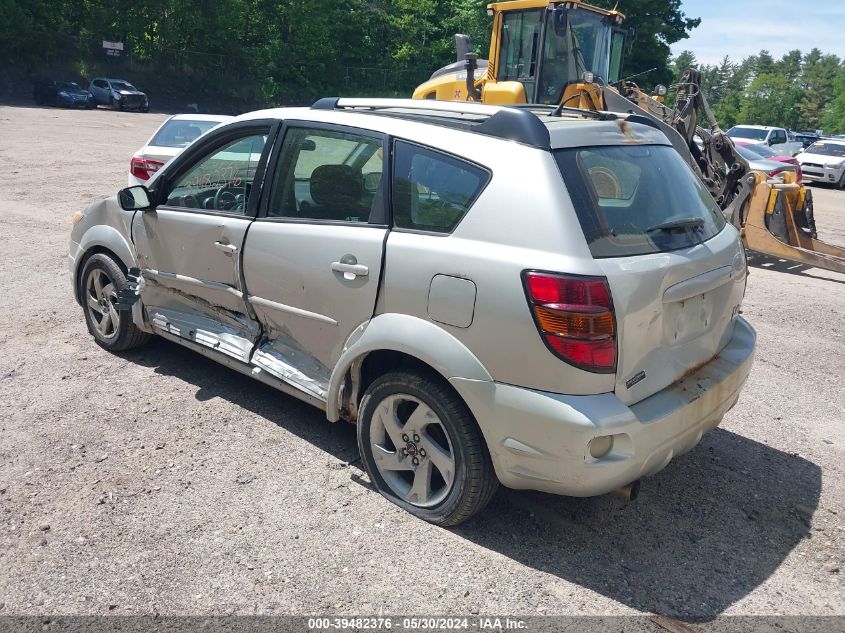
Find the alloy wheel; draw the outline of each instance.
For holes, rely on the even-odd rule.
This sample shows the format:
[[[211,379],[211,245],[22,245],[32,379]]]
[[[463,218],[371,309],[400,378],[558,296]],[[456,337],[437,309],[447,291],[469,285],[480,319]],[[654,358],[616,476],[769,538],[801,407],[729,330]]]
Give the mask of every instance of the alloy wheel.
[[[115,306],[117,299],[117,293],[113,282],[105,272],[98,268],[94,268],[90,273],[87,279],[85,296],[87,309],[92,323],[100,335],[105,339],[111,339],[118,335],[120,324],[120,316]]]
[[[429,406],[417,398],[407,394],[393,394],[383,399],[375,409],[370,427],[370,441],[373,460],[381,477],[395,495],[410,504],[420,507],[429,507],[437,505],[447,497],[453,485],[456,471],[455,452],[446,429],[440,419]]]

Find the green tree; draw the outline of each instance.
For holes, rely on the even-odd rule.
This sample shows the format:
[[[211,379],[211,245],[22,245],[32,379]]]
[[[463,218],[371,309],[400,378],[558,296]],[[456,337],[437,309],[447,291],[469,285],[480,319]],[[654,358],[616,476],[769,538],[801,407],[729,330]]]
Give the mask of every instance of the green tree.
[[[800,127],[808,129],[815,129],[821,126],[822,113],[827,105],[834,97],[834,83],[840,70],[840,59],[834,55],[823,55],[819,49],[814,48],[804,58],[803,70],[800,81],[803,93],[798,103],[798,109],[800,113]]]
[[[746,96],[742,100],[738,118],[740,122],[748,124],[759,124],[794,128],[797,124],[798,119],[795,106],[799,93],[798,89],[794,86],[784,77],[778,74],[759,74],[752,82],[747,91]]]
[[[623,75],[629,75],[655,68],[655,70],[636,80],[647,89],[658,83],[667,84],[672,83],[673,73],[670,64],[670,45],[688,37],[688,32],[700,25],[700,18],[688,18],[681,9],[681,0],[602,0],[596,4],[609,8],[616,6],[626,17],[626,25],[636,28],[636,38],[623,66]]]

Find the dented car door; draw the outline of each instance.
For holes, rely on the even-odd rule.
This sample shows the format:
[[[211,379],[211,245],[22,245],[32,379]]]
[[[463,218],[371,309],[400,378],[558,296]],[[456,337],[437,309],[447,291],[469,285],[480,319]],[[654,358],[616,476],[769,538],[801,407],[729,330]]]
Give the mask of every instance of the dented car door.
[[[373,317],[381,272],[384,242],[387,232],[386,196],[383,185],[384,135],[359,130],[311,123],[306,126],[288,124],[274,168],[265,180],[272,185],[261,215],[250,229],[242,263],[250,302],[264,331],[252,359],[254,366],[324,401],[329,377],[346,341],[355,328]]]
[[[192,153],[167,181],[157,183],[153,195],[158,204],[155,208],[137,213],[133,221],[133,237],[144,283],[140,294],[149,323],[158,330],[193,341],[247,363],[260,329],[245,299],[240,263],[245,234],[254,218],[271,125],[254,125],[236,127],[204,144],[201,150]]]

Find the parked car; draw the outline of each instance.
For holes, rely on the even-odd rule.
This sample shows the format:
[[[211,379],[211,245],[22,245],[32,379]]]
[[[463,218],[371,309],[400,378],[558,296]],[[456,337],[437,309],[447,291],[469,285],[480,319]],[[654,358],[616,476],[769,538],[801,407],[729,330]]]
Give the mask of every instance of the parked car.
[[[130,162],[130,172],[128,178],[129,186],[143,184],[159,169],[169,160],[179,153],[192,142],[209,130],[224,122],[230,121],[233,117],[221,115],[195,114],[179,114],[168,118],[156,131],[144,146],[135,153]]]
[[[783,155],[765,145],[756,144],[741,140],[733,141],[736,146],[743,147],[754,154],[758,158],[788,164],[795,166],[797,174],[797,182],[801,184],[803,175],[799,162],[795,157],[791,156]]]
[[[77,82],[47,79],[36,82],[33,91],[34,102],[40,105],[50,105],[64,107],[81,107],[90,109],[95,107],[93,95],[88,91],[79,86]]]
[[[748,161],[750,168],[755,171],[764,172],[770,179],[784,172],[790,171],[796,173],[796,179],[799,166],[769,159],[763,158],[748,146],[736,144],[737,152]]]
[[[433,524],[455,525],[484,508],[498,485],[579,496],[600,495],[621,487],[633,495],[638,481],[696,445],[736,402],[752,365],[756,333],[739,314],[748,272],[739,235],[661,131],[639,122],[556,116],[501,106],[404,100],[323,99],[310,108],[274,109],[245,114],[203,135],[140,186],[130,187],[75,214],[68,255],[72,287],[94,341],[109,351],[127,350],[159,334],[324,410],[328,419],[355,421],[362,462],[375,487],[391,501]]]
[[[798,161],[803,169],[805,180],[810,181],[837,185],[840,189],[845,189],[845,140],[827,139],[818,141],[796,156]]]
[[[801,150],[805,149],[820,139],[819,135],[813,132],[795,132],[794,135],[796,141],[801,143]]]
[[[801,145],[798,141],[790,140],[786,129],[777,127],[757,125],[739,125],[731,128],[727,131],[727,135],[733,140],[744,140],[752,143],[763,144],[772,147],[772,149],[784,154],[791,155],[801,150]]]
[[[132,109],[142,112],[149,112],[149,103],[147,95],[136,88],[126,80],[105,78],[95,78],[90,84],[88,89],[93,95],[97,105],[103,105],[122,110]]]

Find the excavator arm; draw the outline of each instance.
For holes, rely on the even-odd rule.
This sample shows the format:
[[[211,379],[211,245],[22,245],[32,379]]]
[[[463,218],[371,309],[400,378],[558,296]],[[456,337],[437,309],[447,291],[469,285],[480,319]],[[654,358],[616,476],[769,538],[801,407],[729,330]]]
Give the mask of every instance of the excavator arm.
[[[602,90],[606,109],[612,111],[630,111],[648,117],[666,133],[675,148],[690,165],[714,198],[728,220],[740,231],[746,248],[757,252],[819,268],[845,273],[845,249],[818,240],[813,213],[812,191],[796,183],[795,174],[785,173],[782,180],[768,180],[764,174],[752,171],[747,161],[739,155],[732,141],[720,128],[702,91],[699,70],[687,69],[677,85],[677,98],[674,108],[669,108],[646,94],[633,83],[620,82],[618,89],[605,86]],[[704,117],[707,128],[699,125],[699,115]]]

